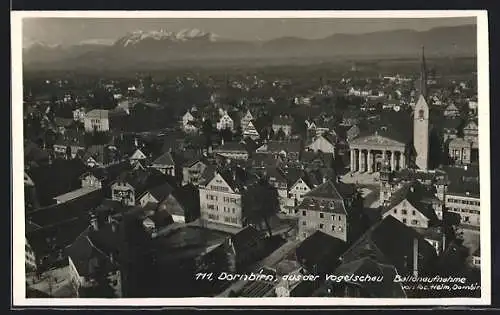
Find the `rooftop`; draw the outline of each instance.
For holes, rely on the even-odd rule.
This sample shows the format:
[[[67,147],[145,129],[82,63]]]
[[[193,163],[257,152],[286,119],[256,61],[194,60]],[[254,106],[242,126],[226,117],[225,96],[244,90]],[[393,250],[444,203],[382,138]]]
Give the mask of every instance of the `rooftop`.
[[[59,203],[62,203],[78,198],[82,196],[90,193],[96,190],[98,190],[98,188],[92,187],[83,187],[67,193],[58,196],[53,198]]]

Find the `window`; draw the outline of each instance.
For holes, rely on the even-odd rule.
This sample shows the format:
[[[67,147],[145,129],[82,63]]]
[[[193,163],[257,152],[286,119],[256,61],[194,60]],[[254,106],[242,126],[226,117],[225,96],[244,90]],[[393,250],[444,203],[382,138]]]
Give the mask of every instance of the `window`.
[[[343,227],[341,226],[339,226],[338,229],[338,231],[342,232],[343,231]]]
[[[419,109],[418,115],[419,120],[420,119],[424,119],[424,110],[422,109],[420,111]]]
[[[403,215],[406,215],[407,214],[407,210],[406,209],[402,209],[402,211],[401,211]]]
[[[414,210],[412,210],[412,215],[415,216],[416,215],[416,211]]]
[[[307,222],[306,221],[302,221],[302,225],[305,226],[307,225]]]
[[[335,220],[335,215],[331,215],[331,219],[332,221]]]
[[[306,211],[302,211],[302,215],[305,216],[306,216]]]
[[[325,228],[324,227],[324,224],[320,224],[319,227],[321,229]]]
[[[418,225],[418,220],[413,220],[410,222],[414,225]]]
[[[394,214],[397,214],[397,209],[394,209]]]
[[[403,219],[402,222],[406,224],[407,223],[407,219]]]
[[[321,217],[319,218],[324,218],[324,213],[321,213],[321,211],[319,215]]]
[[[207,210],[208,209],[214,210],[215,208],[215,206],[210,204],[208,204],[207,206]]]
[[[235,214],[235,208],[232,208],[232,213]]]
[[[342,217],[343,216],[339,215],[338,220],[341,221],[342,221]]]
[[[331,228],[332,231],[335,231],[335,225],[332,225]]]

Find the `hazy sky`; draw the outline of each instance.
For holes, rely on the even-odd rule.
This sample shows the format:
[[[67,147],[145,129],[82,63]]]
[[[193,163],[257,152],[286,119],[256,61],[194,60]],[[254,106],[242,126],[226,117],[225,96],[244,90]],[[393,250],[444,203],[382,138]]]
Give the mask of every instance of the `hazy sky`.
[[[373,19],[345,18],[315,19],[208,19],[161,18],[135,19],[87,18],[25,18],[23,22],[23,39],[30,41],[36,40],[54,44],[73,44],[88,40],[101,39],[113,40],[135,30],[156,30],[163,29],[171,31],[177,31],[188,28],[195,28],[214,33],[225,38],[248,40],[260,39],[265,40],[286,36],[294,36],[306,38],[321,38],[337,33],[364,33],[377,31],[401,29],[412,29],[421,31],[436,27],[462,25],[475,23],[475,17],[462,17],[460,18],[433,18],[419,19],[413,18]]]

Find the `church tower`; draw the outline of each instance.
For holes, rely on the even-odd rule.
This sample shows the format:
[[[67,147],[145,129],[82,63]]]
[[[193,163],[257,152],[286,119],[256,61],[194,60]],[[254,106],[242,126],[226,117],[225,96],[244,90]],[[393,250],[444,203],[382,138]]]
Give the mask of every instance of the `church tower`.
[[[429,107],[426,100],[427,94],[427,76],[424,52],[424,48],[422,48],[421,70],[419,91],[420,95],[418,100],[415,106],[413,115],[414,125],[413,140],[416,153],[416,167],[423,170],[428,170],[429,144]]]

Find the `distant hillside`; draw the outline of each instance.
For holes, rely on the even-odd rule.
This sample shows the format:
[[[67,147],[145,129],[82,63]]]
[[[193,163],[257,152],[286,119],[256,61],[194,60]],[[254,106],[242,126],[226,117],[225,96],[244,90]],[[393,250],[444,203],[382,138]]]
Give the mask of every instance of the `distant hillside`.
[[[83,44],[68,47],[56,46],[33,45],[23,50],[23,64],[28,69],[45,69],[112,68],[135,67],[146,62],[149,65],[161,63],[190,62],[195,65],[214,60],[234,61],[241,59],[269,60],[308,59],[322,59],[346,57],[353,58],[365,58],[370,56],[413,57],[417,58],[422,46],[425,46],[427,57],[473,57],[476,53],[476,25],[463,25],[465,26],[435,28],[428,31],[400,30],[368,33],[364,34],[335,34],[325,38],[312,40],[293,37],[285,37],[263,42],[257,42],[226,40],[215,35],[197,30],[188,30],[181,33],[174,33],[162,31],[131,33],[117,39],[113,45]]]

